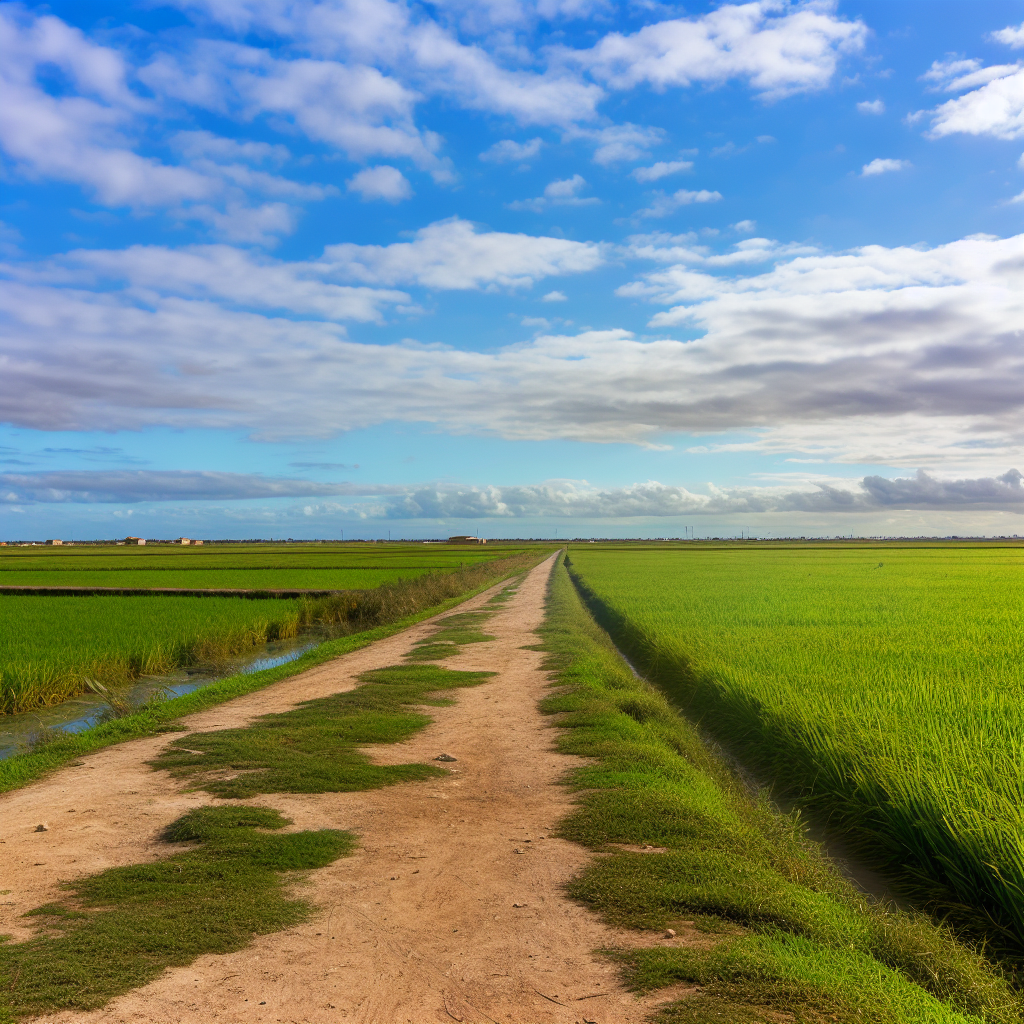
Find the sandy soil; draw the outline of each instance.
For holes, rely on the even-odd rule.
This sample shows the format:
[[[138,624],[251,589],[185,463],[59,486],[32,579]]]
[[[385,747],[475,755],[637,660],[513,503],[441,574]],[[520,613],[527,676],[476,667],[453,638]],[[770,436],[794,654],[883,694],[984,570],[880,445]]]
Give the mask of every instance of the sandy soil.
[[[562,895],[562,886],[594,856],[579,846],[548,836],[572,805],[568,791],[557,783],[576,759],[554,752],[555,733],[536,707],[549,682],[540,668],[543,655],[522,648],[535,642],[552,562],[533,569],[516,595],[487,623],[493,642],[468,646],[445,663],[454,668],[497,671],[492,681],[457,693],[455,707],[429,710],[435,722],[407,743],[370,748],[381,764],[428,760],[443,752],[456,758],[447,777],[361,793],[310,795],[271,794],[248,802],[277,808],[294,821],[294,829],[334,827],[354,830],[361,842],[355,855],[306,876],[296,889],[322,910],[310,923],[258,939],[238,954],[202,957],[189,968],[175,969],[91,1014],[60,1013],[43,1019],[55,1022],[382,1022],[592,1022],[626,1024],[642,1021],[654,1006],[682,990],[643,1000],[625,991],[597,948],[691,942],[687,934],[671,939],[611,929]],[[169,739],[164,736],[109,747],[33,786],[0,797],[0,850],[6,895],[0,896],[0,934],[31,935],[21,913],[56,896],[58,882],[118,864],[143,862],[168,855],[157,833],[186,810],[212,800],[207,793],[182,793],[180,784],[144,765]],[[351,688],[362,671],[395,663],[434,627],[430,622],[185,721],[193,732],[234,726],[309,698]],[[494,590],[461,605],[461,610],[482,606]]]

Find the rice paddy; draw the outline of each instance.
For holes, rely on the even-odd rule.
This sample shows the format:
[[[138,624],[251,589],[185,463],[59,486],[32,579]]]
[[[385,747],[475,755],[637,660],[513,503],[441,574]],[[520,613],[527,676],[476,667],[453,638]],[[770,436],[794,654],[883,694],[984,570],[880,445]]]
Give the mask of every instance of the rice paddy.
[[[159,586],[183,586],[189,589],[220,588],[245,581],[229,574],[261,572],[259,591],[310,585],[317,579],[344,593],[320,598],[287,599],[251,597],[114,595],[65,596],[7,593],[0,595],[0,715],[58,704],[84,691],[92,680],[109,686],[199,663],[217,662],[269,641],[290,637],[314,626],[335,635],[372,628],[419,612],[542,556],[517,546],[499,546],[488,551],[442,546],[396,546],[372,550],[276,549],[233,546],[222,551],[94,548],[70,554],[21,548],[8,561],[42,564],[47,569],[27,571],[22,575],[48,577],[42,586],[91,585],[73,581],[76,575],[93,578],[104,573],[128,587],[144,589],[154,577]],[[75,560],[109,566],[100,570],[67,569]],[[313,568],[316,559],[334,563],[333,568]]]
[[[400,579],[409,579],[431,572],[445,572],[518,553],[523,548],[505,545],[488,547],[410,544],[294,545],[282,546],[230,544],[198,547],[151,546],[141,547],[91,546],[50,548],[34,547],[12,547],[0,550],[0,587],[102,587],[135,589],[158,588],[267,590],[282,589],[330,590],[367,589]]]
[[[1024,931],[1024,552],[1020,547],[910,546],[763,548],[656,547],[613,550],[590,545],[571,550],[572,572],[625,652],[681,706],[771,782],[811,806],[920,898],[1019,950]]]
[[[56,704],[83,691],[86,678],[111,686],[144,676],[165,674],[182,665],[238,654],[267,641],[296,635],[300,629],[299,602],[274,599],[254,600],[222,597],[72,596],[17,596],[0,597],[0,712],[9,713]]]

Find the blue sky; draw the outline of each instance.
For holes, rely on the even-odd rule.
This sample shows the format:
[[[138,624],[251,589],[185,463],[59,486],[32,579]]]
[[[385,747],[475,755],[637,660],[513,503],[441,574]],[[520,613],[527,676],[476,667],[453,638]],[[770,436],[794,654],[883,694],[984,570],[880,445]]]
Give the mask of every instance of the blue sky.
[[[1019,2],[610,3],[599,0],[454,0],[432,4],[358,0],[148,0],[137,2],[0,3],[0,534],[9,538],[144,536],[430,537],[469,531],[498,536],[834,535],[1024,533],[1024,353],[1024,26]]]

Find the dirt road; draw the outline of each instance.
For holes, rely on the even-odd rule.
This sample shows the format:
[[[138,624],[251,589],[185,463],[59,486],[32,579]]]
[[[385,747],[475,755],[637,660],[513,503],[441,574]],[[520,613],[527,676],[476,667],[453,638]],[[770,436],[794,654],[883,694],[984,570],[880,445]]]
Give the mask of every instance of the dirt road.
[[[310,875],[298,890],[321,910],[310,923],[259,938],[238,954],[200,957],[191,967],[173,970],[91,1014],[60,1013],[43,1019],[55,1022],[413,1022],[590,1022],[629,1024],[643,1020],[652,1006],[622,989],[611,965],[594,950],[615,945],[657,944],[657,938],[614,931],[562,895],[562,885],[593,856],[579,846],[550,837],[550,830],[571,807],[570,794],[558,782],[576,759],[553,752],[555,733],[536,707],[548,684],[540,653],[522,649],[536,641],[552,559],[533,570],[486,627],[496,640],[464,647],[446,666],[498,672],[489,683],[457,692],[455,707],[429,710],[435,722],[406,743],[369,748],[379,763],[426,761],[443,752],[458,758],[445,778],[358,793],[261,796],[250,802],[274,807],[294,820],[294,829],[344,828],[359,835],[358,852]],[[182,793],[180,784],[144,764],[169,740],[165,735],[108,748],[39,783],[0,798],[0,853],[13,893],[0,899],[0,932],[26,938],[30,932],[20,914],[56,896],[58,880],[166,856],[168,848],[155,840],[161,829],[191,807],[212,802],[208,793]],[[239,725],[258,715],[356,685],[360,672],[396,663],[432,626],[422,623],[403,633],[185,721],[194,732]],[[459,608],[480,608],[492,591]],[[33,832],[42,821],[50,831]]]

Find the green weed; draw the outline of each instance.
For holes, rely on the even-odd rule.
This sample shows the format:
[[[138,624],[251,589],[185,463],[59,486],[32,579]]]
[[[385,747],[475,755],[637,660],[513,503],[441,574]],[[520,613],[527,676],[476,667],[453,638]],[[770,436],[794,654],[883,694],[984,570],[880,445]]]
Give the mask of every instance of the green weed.
[[[287,873],[322,867],[351,852],[354,844],[349,833],[333,830],[271,834],[290,823],[275,810],[256,807],[202,807],[171,824],[163,838],[168,842],[200,844],[154,863],[116,868],[65,885],[66,897],[30,912],[42,930],[24,943],[0,942],[0,1018],[16,1019],[59,1010],[86,1012],[102,1006],[115,996],[154,980],[167,968],[187,965],[203,954],[221,954],[243,949],[255,935],[267,934],[308,919],[312,907],[287,893]]]
[[[372,744],[400,742],[429,724],[431,718],[410,706],[446,706],[452,700],[435,695],[441,691],[480,684],[494,674],[487,672],[458,672],[426,664],[377,669],[359,676],[364,684],[353,690],[302,703],[290,712],[263,716],[247,727],[193,734],[174,742],[150,763],[154,768],[169,770],[175,777],[191,779],[193,786],[224,798],[244,798],[272,792],[315,793],[363,790],[445,774],[444,770],[427,764],[375,765],[357,748]]]

